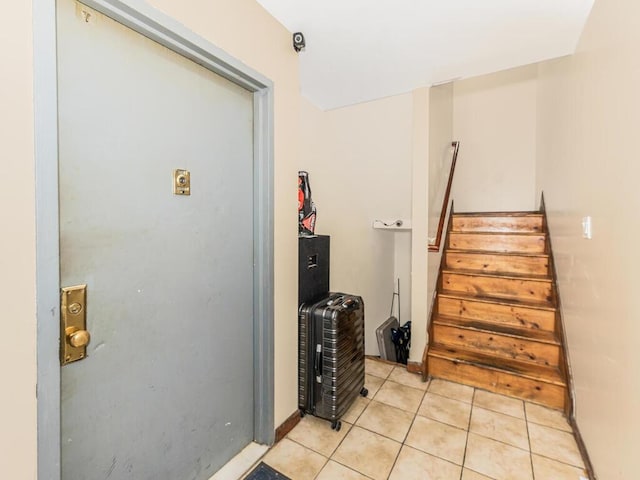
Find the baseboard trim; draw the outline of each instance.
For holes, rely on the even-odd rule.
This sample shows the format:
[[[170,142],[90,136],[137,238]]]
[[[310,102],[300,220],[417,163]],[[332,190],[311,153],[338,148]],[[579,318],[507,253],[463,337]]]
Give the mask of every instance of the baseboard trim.
[[[429,375],[428,353],[429,344],[428,340],[426,345],[425,346],[422,359],[422,378],[423,382],[427,382]]]
[[[419,362],[414,362],[410,361],[405,365],[401,363],[394,362],[383,359],[377,356],[365,355],[365,357],[383,363],[394,366],[404,366],[408,372],[418,374],[424,376],[424,372],[423,363]]]
[[[390,365],[397,366],[402,364],[383,359],[379,356],[369,355],[365,355],[365,358],[373,360]]]
[[[408,362],[407,367],[407,371],[411,373],[419,374],[424,377],[424,371],[423,364],[420,362]]]
[[[276,428],[275,435],[275,443],[277,443],[281,440],[300,422],[301,418],[300,412],[301,411],[297,410],[289,416],[280,426]]]
[[[587,449],[574,416],[569,416],[569,422],[572,428],[577,445],[582,457],[589,480],[597,480]]]

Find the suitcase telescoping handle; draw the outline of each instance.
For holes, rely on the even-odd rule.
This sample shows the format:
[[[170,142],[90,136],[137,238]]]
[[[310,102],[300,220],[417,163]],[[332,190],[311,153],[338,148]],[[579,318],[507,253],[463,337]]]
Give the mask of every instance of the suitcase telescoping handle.
[[[322,347],[321,344],[317,344],[316,347],[314,365],[315,374],[317,383],[322,383],[322,379],[321,362]]]

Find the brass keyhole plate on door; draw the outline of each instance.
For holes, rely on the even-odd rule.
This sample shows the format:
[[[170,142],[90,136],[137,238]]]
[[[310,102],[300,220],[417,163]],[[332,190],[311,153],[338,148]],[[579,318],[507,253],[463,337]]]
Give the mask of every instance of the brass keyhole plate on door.
[[[190,195],[190,173],[188,170],[176,169],[173,174],[173,193],[177,195]]]
[[[61,365],[63,365],[80,360],[86,357],[86,347],[90,340],[90,335],[86,328],[86,285],[80,285],[76,286],[62,288],[61,295],[61,310],[60,355]]]

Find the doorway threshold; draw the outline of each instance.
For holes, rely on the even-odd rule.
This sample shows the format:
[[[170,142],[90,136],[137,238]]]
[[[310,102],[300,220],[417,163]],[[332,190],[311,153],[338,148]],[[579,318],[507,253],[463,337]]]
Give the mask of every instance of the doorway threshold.
[[[269,446],[253,442],[248,445],[239,453],[222,467],[219,471],[210,478],[210,480],[239,480],[244,474],[248,472],[253,465],[268,451]]]

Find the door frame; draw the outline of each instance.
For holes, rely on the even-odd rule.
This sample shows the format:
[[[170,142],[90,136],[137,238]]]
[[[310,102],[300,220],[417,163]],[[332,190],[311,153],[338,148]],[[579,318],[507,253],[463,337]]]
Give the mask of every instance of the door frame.
[[[273,125],[274,121],[273,82],[142,0],[79,0],[84,4],[96,10],[253,93],[254,109],[254,285],[254,441],[264,444],[273,444],[275,434],[274,415],[274,193]],[[36,191],[36,270],[37,336],[37,425],[38,479],[60,480],[60,423],[59,300],[60,284],[58,182],[56,0],[33,0],[34,54],[34,116]]]

